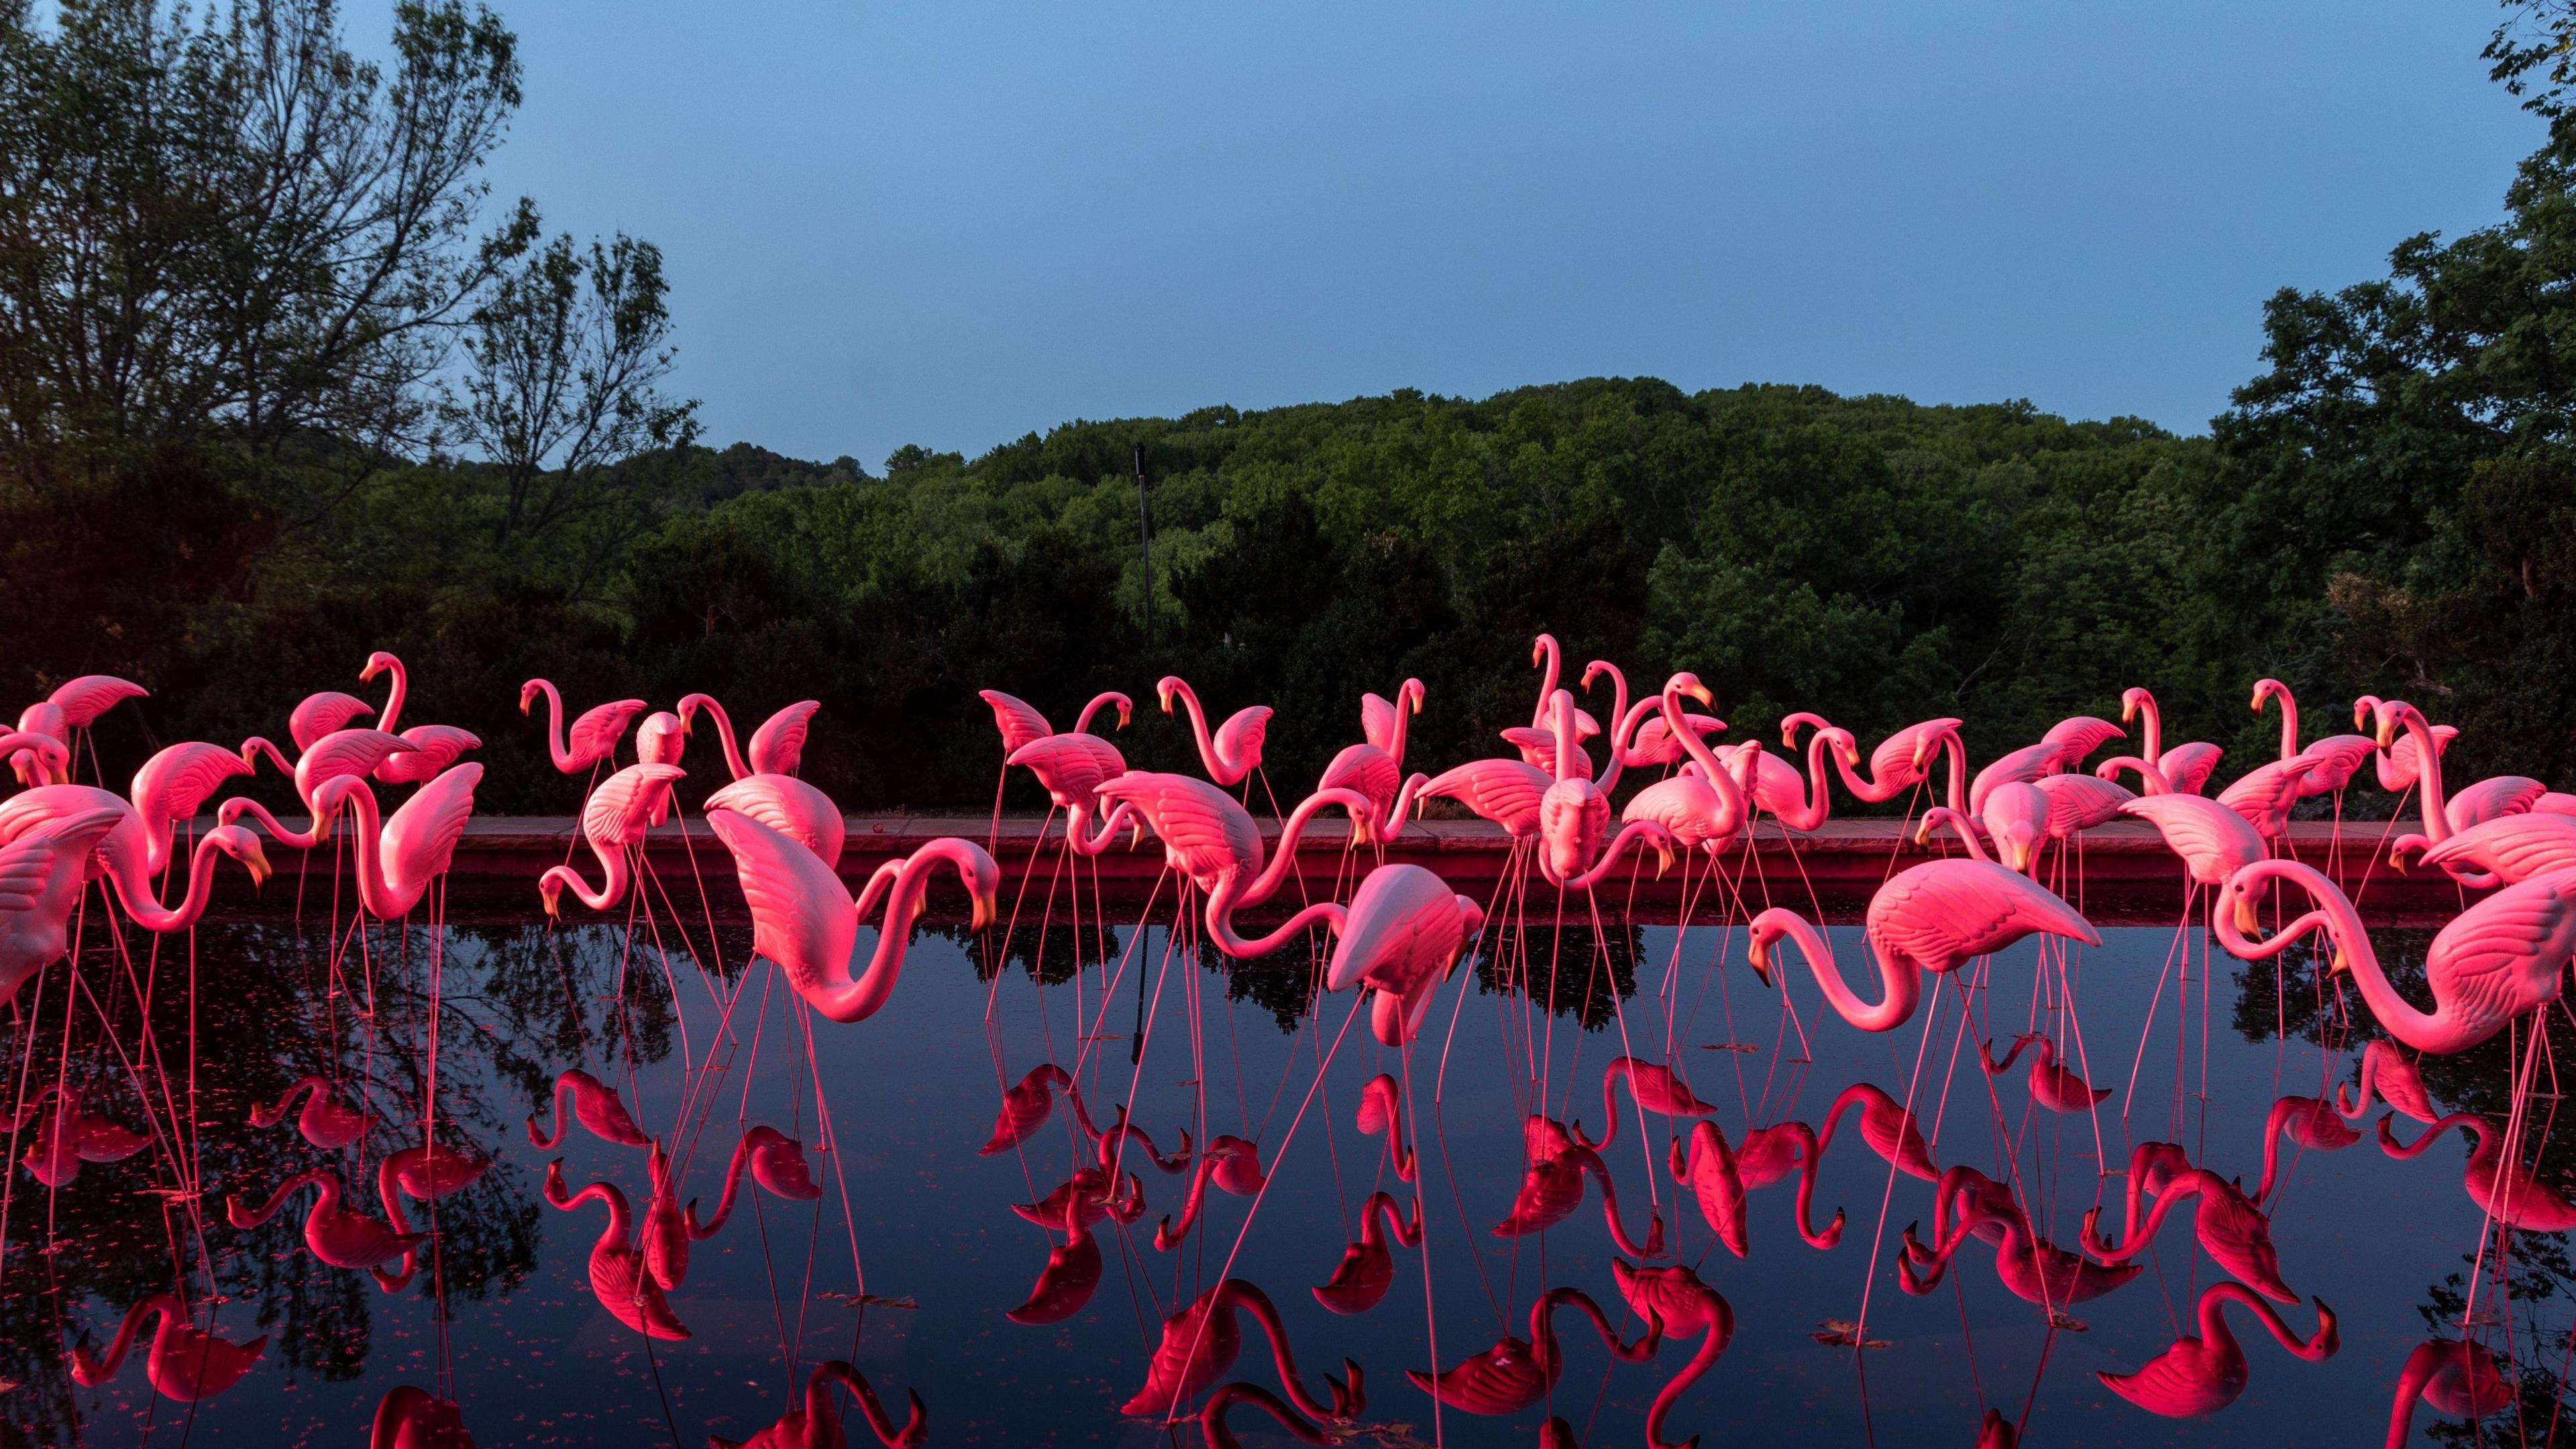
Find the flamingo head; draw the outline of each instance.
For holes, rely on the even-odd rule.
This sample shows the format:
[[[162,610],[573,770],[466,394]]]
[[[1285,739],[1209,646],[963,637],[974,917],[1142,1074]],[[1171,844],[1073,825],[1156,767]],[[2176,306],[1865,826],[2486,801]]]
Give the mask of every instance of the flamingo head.
[[[540,693],[539,681],[533,679],[524,683],[520,692],[519,707],[523,716],[529,715],[533,702]]]
[[[1171,714],[1174,696],[1185,686],[1179,676],[1164,676],[1158,682],[1156,687],[1157,697],[1161,711],[1167,715]]]
[[[2245,936],[2252,937],[2260,931],[2260,920],[2256,905],[2256,892],[2269,878],[2267,874],[2248,868],[2239,870],[2230,877],[2224,888],[2228,906],[2237,930]],[[2341,969],[2341,954],[2338,949],[2336,969]]]
[[[2258,680],[2254,686],[2251,699],[2251,711],[2256,714],[2262,713],[2266,701],[2277,696],[2286,699],[2291,696],[2287,686],[2277,679],[2267,677]]]
[[[1411,712],[1416,715],[1420,714],[1427,689],[1419,678],[1408,677],[1399,688],[1398,695],[1399,702],[1408,705]]]
[[[1846,767],[1857,766],[1861,758],[1855,737],[1849,730],[1833,726],[1827,726],[1820,732],[1831,739],[1833,750]],[[1787,746],[1794,750],[1794,740]]]
[[[1748,948],[1748,963],[1764,986],[1772,985],[1771,956],[1774,945],[1784,933],[1783,927],[1775,922],[1759,918],[1752,923]]]
[[[2403,701],[2390,700],[2378,702],[2374,710],[2375,720],[2374,741],[2378,748],[2386,750],[2392,747],[2398,734],[2411,724],[2425,728],[2429,733],[2430,727],[2417,707]]]
[[[1534,637],[1532,652],[1532,667],[1542,666],[1550,655],[1556,652],[1557,644],[1552,635],[1547,633],[1541,633]]]
[[[550,921],[560,923],[562,919],[560,900],[563,888],[562,883],[550,872],[540,883],[540,892],[546,914]]]
[[[273,873],[256,834],[244,827],[236,825],[220,825],[206,835],[206,839],[239,862],[250,876],[256,892]]]
[[[2151,708],[2153,704],[2152,694],[2142,687],[2131,687],[2123,692],[2121,722],[2125,724],[2132,722],[2141,708]]]
[[[1132,703],[1126,695],[1120,693],[1117,697],[1118,726],[1122,731],[1129,726],[1132,720]]]
[[[1910,758],[1911,769],[1919,774],[1936,757],[1946,741],[1952,737],[1954,731],[1950,728],[1937,729],[1926,729],[1917,735]]]
[[[2378,697],[2364,694],[2355,698],[2353,705],[2354,730],[2359,731],[2367,728],[2366,722],[2381,702]]]
[[[379,650],[371,653],[359,676],[359,682],[370,682],[379,674],[399,667],[399,662],[395,656],[386,651]]]
[[[1710,708],[1714,707],[1713,693],[1692,672],[1682,671],[1674,674],[1666,682],[1666,692],[1675,691]]]

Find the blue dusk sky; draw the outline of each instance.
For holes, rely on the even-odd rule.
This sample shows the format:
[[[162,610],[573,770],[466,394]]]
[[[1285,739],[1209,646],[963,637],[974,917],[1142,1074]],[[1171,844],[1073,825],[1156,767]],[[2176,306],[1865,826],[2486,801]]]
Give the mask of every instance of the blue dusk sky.
[[[968,453],[1062,420],[1330,400],[1406,387],[1463,395],[1592,375],[1657,375],[1690,390],[1764,380],[1960,403],[2018,397],[2078,418],[2131,414],[2196,433],[2258,365],[2260,303],[2279,286],[2334,287],[2375,274],[2402,236],[2486,225],[2540,126],[2488,80],[2477,52],[2500,11],[2476,0],[2182,3],[1459,3],[706,4],[500,0],[523,41],[528,100],[491,175],[497,192],[536,196],[553,228],[647,236],[667,253],[683,354],[678,389],[703,400],[708,439],[876,463],[903,442]],[[352,41],[380,45],[387,8],[351,10]]]

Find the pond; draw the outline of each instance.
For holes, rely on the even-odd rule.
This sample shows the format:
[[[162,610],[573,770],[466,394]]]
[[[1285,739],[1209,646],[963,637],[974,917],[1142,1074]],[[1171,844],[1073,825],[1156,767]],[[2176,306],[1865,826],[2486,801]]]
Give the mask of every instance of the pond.
[[[2074,1248],[2095,1205],[2118,1243],[2134,1146],[2159,1140],[2254,1190],[2273,1103],[2351,1082],[2371,1025],[2351,991],[2304,953],[2246,966],[2177,928],[2110,930],[2099,948],[2019,946],[1959,973],[1898,1031],[1864,1035],[1832,1014],[1802,969],[1767,987],[1746,966],[1744,929],[1652,923],[1496,928],[1436,1000],[1409,1058],[1377,1042],[1350,994],[1316,996],[1311,947],[1236,964],[1167,929],[1171,903],[1104,908],[1113,923],[918,928],[893,1000],[870,1020],[841,1026],[804,1011],[735,920],[669,901],[610,924],[353,928],[308,902],[304,921],[229,920],[161,940],[84,921],[77,982],[60,964],[20,994],[6,1043],[17,1124],[6,1201],[0,1417],[10,1444],[350,1444],[400,1384],[454,1400],[479,1444],[626,1445],[749,1439],[794,1407],[818,1363],[852,1364],[899,1424],[918,1395],[929,1443],[1197,1444],[1199,1424],[1134,1413],[1165,1316],[1227,1278],[1257,1287],[1275,1309],[1310,1401],[1356,1389],[1336,1436],[1363,1445],[1531,1443],[1554,1415],[1583,1443],[1636,1443],[1659,1392],[1703,1350],[1702,1328],[1673,1323],[1650,1358],[1619,1359],[1576,1305],[1555,1312],[1560,1374],[1534,1406],[1495,1416],[1441,1406],[1407,1377],[1530,1335],[1532,1303],[1557,1288],[1588,1294],[1624,1347],[1648,1332],[1621,1294],[1599,1184],[1569,1167],[1580,1203],[1544,1229],[1498,1236],[1526,1187],[1530,1112],[1604,1132],[1603,1072],[1616,1057],[1673,1064],[1730,1145],[1773,1123],[1815,1126],[1856,1083],[1913,1103],[1930,1159],[1984,1172],[2052,1243]],[[2086,1301],[2026,1302],[2003,1283],[1998,1248],[1969,1233],[1925,1293],[1903,1241],[1937,1237],[1935,1189],[1870,1150],[1858,1111],[1843,1116],[1813,1182],[1813,1236],[1844,1216],[1831,1248],[1802,1239],[1791,1179],[1748,1192],[1738,1257],[1665,1159],[1691,1121],[1640,1113],[1623,1091],[1602,1154],[1622,1231],[1694,1270],[1732,1309],[1733,1340],[1669,1405],[1665,1440],[1971,1445],[1994,1409],[2036,1444],[2379,1443],[2410,1350],[2463,1330],[2509,1363],[2520,1393],[2475,1429],[2426,1406],[2414,1434],[2548,1443],[2568,1346],[2563,1235],[2487,1232],[2462,1183],[2460,1133],[2409,1161],[2382,1152],[2369,1117],[2343,1151],[2279,1142],[2281,1183],[2265,1202],[2292,1341],[2314,1341],[2325,1303],[2339,1348],[2315,1362],[2293,1355],[2243,1306],[2223,1310],[2248,1364],[2243,1394],[2210,1422],[2154,1416],[2107,1388],[2192,1331],[2201,1290],[2231,1275],[2195,1242],[2194,1204],[2182,1200],[2125,1283]],[[667,1338],[647,1338],[605,1308],[588,1272],[607,1194],[550,1206],[548,1164],[561,1159],[561,1197],[606,1182],[641,1216],[654,1196],[653,1154],[572,1123],[551,1150],[556,1077],[577,1067],[606,1084],[669,1155],[667,1203],[713,1217],[738,1140],[759,1126],[800,1144],[814,1192],[780,1195],[752,1178],[659,1303]],[[386,1154],[421,1143],[425,1112],[434,1138],[491,1165],[460,1192],[401,1204],[429,1237],[400,1289],[318,1259],[302,1232],[309,1190],[258,1228],[231,1223],[298,1172],[321,1167],[370,1215]],[[93,1389],[72,1381],[68,1351],[105,1348],[127,1306],[175,1291],[225,1340],[267,1342],[238,1384],[191,1404],[154,1393],[137,1359]],[[1379,1191],[1421,1216],[1422,1247],[1385,1242],[1391,1274],[1366,1312],[1332,1313],[1320,1299]],[[33,1170],[55,1083],[141,1146],[48,1186]],[[2529,1043],[2422,1062],[2436,1106],[2505,1116]],[[248,1119],[307,1075],[375,1117],[357,1142],[331,1149]],[[2088,1112],[2035,1104],[2031,1052],[1999,1074],[1979,1062],[2034,1028],[2108,1098]],[[987,1152],[1005,1090],[1052,1062],[1072,1084],[1018,1143]],[[1194,1231],[1159,1247],[1196,1174],[1158,1168],[1230,1138],[1258,1152],[1206,1190]],[[1074,1233],[1032,1209],[1105,1155],[1115,1161],[1116,1201]],[[2564,1189],[2552,1064],[2543,1050],[2519,1156]],[[1419,1168],[1409,1183],[1359,1120],[1378,1074],[1400,1078],[1399,1129]],[[1217,1378],[1288,1392],[1251,1312],[1237,1359]],[[1287,1442],[1255,1404],[1229,1417],[1244,1443]],[[2423,936],[2385,933],[2382,956],[2421,960]],[[873,1443],[865,1417],[835,1388],[853,1443]],[[1860,936],[1834,930],[1847,970]]]

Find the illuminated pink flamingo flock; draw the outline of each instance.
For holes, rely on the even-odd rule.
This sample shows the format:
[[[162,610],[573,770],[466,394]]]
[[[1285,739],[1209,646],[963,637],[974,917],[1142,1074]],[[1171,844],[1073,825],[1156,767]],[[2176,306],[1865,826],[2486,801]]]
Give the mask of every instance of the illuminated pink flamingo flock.
[[[1643,1399],[1646,1443],[1670,1449],[1669,1424],[1722,1417],[1738,1312],[1711,1277],[1759,1254],[1863,1257],[1855,1303],[1814,1337],[1868,1354],[1872,1280],[1928,1294],[1992,1250],[1996,1281],[2049,1334],[2083,1329],[2068,1310],[2130,1288],[2174,1215],[2221,1277],[2176,1300],[2169,1347],[2091,1374],[2117,1400],[2168,1418],[2227,1411],[2257,1377],[2225,1309],[2238,1307],[2297,1361],[2335,1356],[2343,1329],[2272,1240],[2302,1154],[2354,1147],[2377,1102],[2430,1128],[2408,1144],[2379,1116],[2383,1157],[2404,1162],[2464,1128],[2466,1199],[2495,1233],[2576,1230],[2576,1206],[2529,1163],[2548,1071],[2530,1065],[2576,954],[2576,797],[2521,776],[2445,781],[2450,732],[2405,700],[2360,699],[2352,732],[2303,743],[2291,690],[2259,680],[2251,709],[2279,714],[2279,752],[2224,780],[2218,745],[2171,742],[2155,695],[2127,689],[2116,721],[2080,714],[1974,769],[1958,718],[1927,719],[1874,742],[1804,711],[1766,740],[1726,741],[1711,682],[1681,670],[1633,702],[1624,670],[1595,659],[1571,688],[1558,641],[1537,637],[1535,702],[1482,759],[1425,762],[1414,722],[1440,702],[1419,678],[1358,700],[1359,735],[1293,800],[1270,794],[1271,705],[1247,704],[1216,723],[1186,680],[1152,682],[1170,739],[1135,740],[1128,693],[1099,691],[1063,731],[1015,695],[987,688],[1005,789],[1024,768],[1049,803],[1006,916],[998,797],[984,842],[946,836],[842,874],[855,826],[803,768],[829,745],[814,700],[786,704],[742,741],[712,696],[578,703],[541,678],[519,692],[545,729],[516,742],[581,784],[572,827],[531,902],[625,934],[620,989],[664,993],[683,1064],[676,1098],[604,1049],[547,1076],[525,1126],[547,1203],[588,1242],[587,1287],[608,1319],[639,1340],[683,1345],[724,1305],[692,1293],[691,1247],[790,1203],[838,1208],[858,1291],[870,1305],[848,1172],[871,1109],[824,1099],[817,1062],[907,1030],[905,962],[928,912],[980,935],[996,1107],[977,1154],[1019,1164],[1047,1256],[1013,1326],[1072,1321],[1105,1280],[1104,1226],[1153,1307],[1121,1413],[1227,1446],[1239,1405],[1312,1444],[1415,1431],[1481,1443],[1479,1421],[1513,1416],[1546,1445],[1586,1438],[1560,1385],[1578,1360],[1606,1374],[1686,1351]],[[439,934],[490,743],[458,727],[405,721],[412,678],[381,650],[355,672],[385,698],[318,691],[285,719],[293,755],[266,739],[162,746],[119,792],[94,779],[98,722],[150,693],[110,675],[69,679],[0,735],[22,789],[0,802],[0,1001],[35,1013],[127,988],[91,975],[82,932],[190,933],[233,870],[262,885],[272,847],[299,851],[297,916],[329,910],[335,996],[373,1023],[377,942]],[[313,1261],[395,1292],[442,1273],[442,1205],[491,1187],[509,1143],[472,1141],[438,1085],[440,965],[432,960],[416,1096],[315,1070],[233,1122],[200,1121],[193,1040],[133,1042],[121,1089],[30,1062],[6,1117],[13,1155],[48,1195],[167,1159],[170,1213],[250,1233],[286,1216]],[[2237,1172],[2209,1165],[2210,938],[2241,962],[2309,961],[2317,999],[2376,1026],[2337,1092],[2278,1095]],[[1421,1357],[1402,1373],[1302,1375],[1291,1315],[1236,1271],[1254,1226],[1297,1228],[1282,1170],[1299,1136],[1384,1138],[1331,1159],[1343,1223],[1317,1239],[1307,1295],[1335,1320],[1378,1320],[1418,1276]],[[259,1372],[270,1339],[228,1333],[211,1280],[181,1271],[64,1353],[78,1385],[110,1383],[147,1321],[150,1387],[194,1405]],[[2373,869],[2445,872],[2461,903],[2419,951],[2376,941],[2348,881],[2300,856],[2293,819],[2333,811],[2366,779],[2403,796],[2415,820],[2354,843]],[[2104,937],[2081,906],[2086,835],[2151,832],[2185,886],[2164,979],[2126,983],[2080,967]],[[1201,975],[1287,979],[1318,1036],[1265,1115],[1218,1131],[1207,1099],[1220,1041]],[[1491,999],[1467,1046],[1511,1085],[1510,1200],[1458,1235],[1431,1187],[1447,1075],[1472,996]],[[1837,937],[1816,901],[1747,900],[1747,859],[1765,838],[1800,851],[1834,826],[1835,796],[1904,813],[1855,936]],[[1069,875],[1076,1034],[1033,1065],[1006,1061],[998,972],[1024,930],[1043,948]],[[899,1422],[852,1361],[806,1357],[755,1445],[844,1445],[843,1394],[883,1445],[922,1444],[932,1420],[918,1393]],[[2501,1353],[2472,1337],[2426,1342],[2390,1381],[2390,1444],[2406,1439],[2419,1402],[2474,1419],[2506,1405]],[[472,1408],[442,1347],[436,1392],[406,1383],[382,1397],[378,1446],[470,1446]],[[1884,1041],[1902,1081],[1849,1083],[1822,1114],[1792,1115],[1816,1036],[1834,1030]],[[2515,1062],[2506,1112],[2435,1108],[2422,1065],[2505,1040]],[[1491,1329],[1462,1328],[1434,1311],[1433,1259],[1507,1253]],[[1682,906],[1663,967],[1607,945],[1639,880],[1679,870]],[[1419,821],[1433,812],[1499,827],[1504,868],[1461,887]],[[1138,1105],[1158,1025],[1190,1062],[1193,1121],[1146,1124]],[[1106,852],[1158,850],[1163,873],[1143,917],[1111,923],[1096,870]],[[752,1069],[763,1049],[807,1062],[792,1132],[753,1118]],[[292,1148],[275,1172],[205,1180],[197,1143],[222,1130]],[[2144,1024],[2130,1063],[2077,1000],[2134,988]],[[1550,1239],[1616,1247],[1601,1289],[1548,1280]],[[1952,1443],[2035,1443],[2026,1399],[1944,1430]],[[1989,1113],[2005,1150],[1983,1167],[1954,1159],[1941,1129],[1958,1112]],[[1828,1161],[1880,1199],[1815,1221]],[[2173,1042],[2171,1110],[2137,1091],[2151,1044]],[[1277,1384],[1234,1381],[1247,1316],[1263,1335]],[[1617,1043],[1596,1066],[1553,1023],[1567,1010]],[[290,820],[252,793],[263,757],[291,782]],[[730,1158],[699,1140],[733,1075]],[[1791,1221],[1766,1224],[1750,1193],[1795,1181]],[[1123,1235],[1148,1215],[1149,1171],[1166,1204],[1149,1254]],[[724,962],[716,915],[749,920],[748,960]],[[2059,1179],[2051,1154],[2081,1138],[2092,1184]],[[1728,1040],[1693,1041],[1713,982]],[[2004,1019],[2003,987],[2028,975],[2028,1019]],[[1366,1086],[1334,1096],[1335,1064],[1366,1059]],[[1772,1053],[1756,1106],[1743,1059]],[[1694,971],[1682,943],[1714,937],[1716,952]],[[1395,1425],[1371,1394],[1415,1396]],[[1867,1152],[1831,1153],[1847,1121]]]

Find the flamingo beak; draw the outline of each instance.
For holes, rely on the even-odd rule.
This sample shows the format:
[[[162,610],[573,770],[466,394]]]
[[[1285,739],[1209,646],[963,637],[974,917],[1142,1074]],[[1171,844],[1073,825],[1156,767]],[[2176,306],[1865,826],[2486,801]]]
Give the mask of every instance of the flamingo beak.
[[[2250,936],[2260,931],[2260,922],[2252,899],[2249,895],[2238,894],[2234,903],[2235,922],[2239,931]]]
[[[1702,683],[1694,683],[1685,693],[1706,707],[1714,708],[1713,692]]]
[[[2343,949],[2338,947],[2332,956],[2329,967],[2329,974],[2340,973],[2349,973],[2351,969],[2349,958]]]
[[[371,659],[363,669],[358,677],[360,683],[370,682],[381,670],[382,665]]]
[[[2122,723],[2126,724],[2133,721],[2137,710],[2137,702],[2134,696],[2124,696],[2121,719]]]
[[[1122,730],[1128,727],[1131,722],[1132,707],[1126,700],[1122,699],[1118,706],[1119,726]]]
[[[1655,845],[1659,863],[1657,874],[1658,881],[1670,870],[1674,862],[1674,857],[1668,844],[1658,839]]]
[[[254,841],[244,852],[242,863],[251,877],[255,892],[261,889],[274,872],[261,850]]]
[[[1769,966],[1770,944],[1764,937],[1757,935],[1752,939],[1748,952],[1748,962],[1759,980],[1767,987],[1772,984]]]
[[[987,928],[997,917],[997,892],[977,892],[973,899],[973,910],[970,929],[979,932]]]
[[[541,893],[546,913],[550,921],[560,923],[562,919],[559,890],[550,890]]]
[[[2394,718],[2384,714],[2377,722],[2374,734],[2376,746],[2383,750],[2389,749],[2393,743],[2396,731]]]

